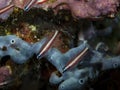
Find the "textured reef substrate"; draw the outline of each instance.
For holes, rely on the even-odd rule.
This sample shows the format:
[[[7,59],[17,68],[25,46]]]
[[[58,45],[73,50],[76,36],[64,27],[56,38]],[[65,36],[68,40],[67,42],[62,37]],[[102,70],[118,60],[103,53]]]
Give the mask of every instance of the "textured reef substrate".
[[[95,32],[99,32],[97,34],[91,33],[91,21],[86,19],[78,20],[73,19],[72,16],[69,11],[63,10],[61,11],[55,16],[51,10],[47,12],[43,10],[39,9],[31,9],[30,11],[26,12],[25,12],[16,8],[9,18],[5,21],[0,22],[0,34],[1,36],[5,35],[14,34],[18,36],[27,42],[32,43],[39,41],[43,38],[47,36],[53,35],[53,31],[57,30],[61,31],[61,33],[59,37],[55,42],[55,43],[54,47],[59,49],[62,52],[66,52],[70,49],[79,45],[81,38],[80,39],[80,34],[82,31],[84,36],[87,40],[88,38],[88,43],[93,47],[91,48],[95,48],[96,44],[102,41],[103,42],[108,45],[109,49],[108,54],[110,55],[108,56],[115,55],[119,55],[120,53],[119,45],[120,41],[120,32],[119,34],[120,24],[119,20],[120,18],[118,13],[117,19],[111,19],[105,18],[105,20],[103,21],[92,21],[92,28],[94,28]],[[52,72],[56,70],[56,68],[49,62],[45,59],[43,57],[41,61],[38,61],[35,55],[25,64],[21,65],[19,65],[15,64],[9,57],[5,57],[1,59],[1,64],[4,65],[10,65],[12,69],[13,73],[13,81],[5,87],[1,87],[4,89],[11,90],[17,90],[15,89],[23,90],[27,89],[32,90],[39,90],[43,89],[50,90],[57,90],[57,86],[51,85],[49,82],[49,78]],[[110,90],[109,84],[110,86],[111,84],[111,89],[113,90],[114,86],[117,90],[119,90],[119,86],[120,84],[118,78],[113,78],[111,77],[116,77],[117,73],[118,75],[120,74],[119,69],[117,70],[103,73],[98,81],[96,79],[92,85],[96,90],[100,87],[105,87],[105,88],[106,90]],[[115,82],[114,84],[108,81],[110,81],[110,80]],[[105,82],[109,83],[105,86]],[[104,78],[108,79],[107,80],[106,79],[104,83]],[[111,30],[112,28],[112,31],[108,32],[107,31]],[[57,72],[58,76],[59,75],[61,74]],[[6,58],[6,62],[2,62],[5,60]],[[108,26],[109,27],[111,28],[109,30]]]

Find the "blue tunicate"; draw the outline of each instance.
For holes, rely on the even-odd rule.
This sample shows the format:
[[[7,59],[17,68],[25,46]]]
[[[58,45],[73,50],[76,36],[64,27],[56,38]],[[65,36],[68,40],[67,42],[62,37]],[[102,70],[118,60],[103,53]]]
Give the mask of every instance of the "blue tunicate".
[[[40,44],[34,43],[36,44],[31,44],[26,42],[20,38],[14,35],[9,35],[5,36],[0,36],[0,57],[5,57],[3,56],[9,55],[13,61],[19,64],[25,63],[28,59],[29,61],[29,58],[33,56],[33,54],[35,54],[40,48],[44,42],[42,42],[46,40],[45,39],[41,40],[42,41],[38,43]]]
[[[86,86],[87,83],[88,85],[88,79],[92,79],[96,78],[99,74],[99,72],[106,70],[115,68],[120,67],[120,56],[107,58],[101,52],[91,49],[90,48],[90,46],[86,43],[83,42],[77,47],[71,49],[67,52],[65,53],[61,53],[58,49],[54,48],[50,48],[44,56],[52,65],[56,67],[56,68],[61,74],[61,76],[59,76],[55,73],[57,72],[53,72],[49,80],[51,84],[59,84],[59,90],[83,90]],[[45,38],[40,41],[33,44],[28,43],[23,40],[20,38],[14,35],[8,35],[6,36],[0,36],[0,57],[5,57],[3,56],[9,55],[14,62],[20,64],[25,63],[31,57],[35,54],[38,55],[43,46],[47,39]],[[90,57],[84,56],[85,58],[82,59],[82,63],[78,62],[75,67],[74,67],[71,69],[64,72],[63,73],[63,68],[65,67],[68,62],[78,55],[78,53],[82,52],[87,46],[87,49],[88,47],[92,53]],[[98,70],[98,65],[100,65]],[[79,65],[80,67],[77,66]]]

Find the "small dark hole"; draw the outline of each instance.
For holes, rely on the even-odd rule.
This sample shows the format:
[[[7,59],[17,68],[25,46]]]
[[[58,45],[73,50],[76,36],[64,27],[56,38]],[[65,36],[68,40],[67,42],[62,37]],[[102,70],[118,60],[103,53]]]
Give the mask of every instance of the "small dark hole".
[[[0,65],[3,66],[5,65],[8,60],[10,60],[10,56],[9,55],[5,55],[7,56],[2,57],[0,61]]]
[[[7,47],[5,46],[3,46],[2,49],[2,51],[7,51]]]
[[[83,78],[82,80],[81,78],[79,81],[80,84],[83,84],[84,82]]]
[[[20,48],[16,48],[18,47],[14,48],[18,51],[20,51]]]
[[[89,0],[85,0],[85,2],[89,2]]]
[[[64,85],[62,85],[61,87],[63,90],[64,86]]]
[[[114,68],[117,68],[119,66],[117,65],[119,64],[115,63],[113,64]]]

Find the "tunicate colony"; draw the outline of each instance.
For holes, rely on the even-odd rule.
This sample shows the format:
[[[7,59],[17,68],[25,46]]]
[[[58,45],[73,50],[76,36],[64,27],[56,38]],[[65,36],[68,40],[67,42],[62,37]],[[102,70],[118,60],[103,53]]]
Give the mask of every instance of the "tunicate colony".
[[[88,82],[89,79],[93,79],[97,77],[101,71],[117,68],[120,66],[120,56],[110,57],[111,58],[106,57],[103,53],[99,52],[98,50],[100,46],[97,49],[97,50],[92,49],[87,43],[88,42],[82,42],[79,46],[71,49],[67,52],[65,53],[61,53],[58,49],[54,48],[55,47],[49,49],[42,57],[45,57],[52,65],[56,67],[56,68],[61,74],[61,76],[58,76],[54,71],[51,75],[49,80],[51,84],[55,84],[59,85],[58,89],[61,90],[84,90],[85,87]],[[0,56],[1,58],[7,55],[9,55],[14,62],[20,64],[27,62],[34,54],[38,55],[38,54],[45,42],[46,42],[47,38],[45,38],[40,41],[33,44],[31,44],[14,35],[9,35],[5,36],[0,36]],[[71,60],[78,55],[78,53],[82,52],[85,48],[87,48],[89,49],[87,53],[82,59],[80,62],[79,62],[73,67],[69,69],[64,72],[63,70],[67,63]],[[80,67],[77,66],[79,65]]]

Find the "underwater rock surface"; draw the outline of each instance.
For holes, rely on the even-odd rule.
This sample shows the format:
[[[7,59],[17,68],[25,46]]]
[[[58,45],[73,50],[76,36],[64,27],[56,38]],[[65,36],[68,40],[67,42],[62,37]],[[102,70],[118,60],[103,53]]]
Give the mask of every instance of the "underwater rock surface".
[[[50,7],[56,11],[54,12],[57,12],[62,9],[66,9],[70,10],[73,16],[73,17],[78,18],[96,18],[100,16],[100,17],[106,15],[107,17],[107,15],[111,17],[113,16],[114,18],[114,15],[117,11],[117,9],[119,6],[120,1],[118,0],[86,0],[88,1],[84,0],[58,0],[53,3],[49,5],[48,3],[48,7]],[[46,5],[47,7],[47,4]]]
[[[90,84],[94,84],[93,79],[97,80],[100,75],[108,70],[116,71],[120,66],[120,55],[118,51],[119,47],[120,38],[118,24],[119,18],[114,18],[117,20],[107,20],[110,18],[103,18],[106,20],[100,21],[88,21],[92,19],[83,19],[77,20],[74,18],[99,18],[99,16],[106,17],[106,16],[110,17],[114,17],[116,13],[119,6],[119,0],[88,0],[90,1],[82,0],[78,1],[72,0],[53,0],[43,2],[39,4],[34,3],[34,0],[13,0],[13,2],[8,4],[12,5],[14,2],[14,6],[10,9],[6,9],[8,10],[14,9],[13,13],[10,16],[7,20],[0,22],[1,35],[0,38],[0,54],[1,62],[8,60],[7,62],[0,63],[2,68],[3,63],[12,67],[15,85],[18,84],[17,88],[21,90],[27,89],[25,87],[31,88],[29,90],[33,89],[38,90],[69,90],[77,90],[84,89],[88,90]],[[56,30],[60,31],[60,38],[59,35],[56,41],[55,40],[56,36],[51,33]],[[119,79],[119,75],[118,78],[111,81],[105,81],[108,83],[112,82],[112,85]],[[53,8],[51,11],[45,8]],[[0,11],[5,9],[0,7]],[[54,38],[46,37],[50,35]],[[103,82],[107,78],[102,78]],[[54,9],[56,16],[52,11]],[[113,52],[113,48],[118,49],[114,51]],[[2,73],[7,70],[3,69]],[[6,85],[4,89],[8,89]],[[45,0],[39,0],[40,2]],[[44,11],[43,9],[44,9],[49,11]],[[113,33],[117,33],[114,36]],[[6,79],[6,77],[0,79]],[[107,90],[111,90],[106,88],[105,88]],[[60,4],[57,2],[60,1]],[[94,5],[91,4],[94,2]],[[119,84],[116,85],[119,86]]]
[[[32,0],[4,0],[0,1],[0,18],[4,20],[8,18],[8,17],[12,12],[14,7],[17,7],[22,9],[26,11],[30,10],[30,9],[35,7],[40,8],[47,10],[50,8],[54,10],[56,14],[59,10],[63,9],[67,10],[66,9],[71,11],[73,17],[76,18],[89,18],[98,19],[99,17],[102,18],[100,17],[105,16],[112,17],[113,19],[114,15],[118,12],[117,8],[118,9],[120,2],[119,0],[86,0],[88,1],[84,0],[58,0],[54,1],[46,0],[39,0],[41,1],[37,0],[38,1]],[[10,8],[9,6],[10,4]]]

